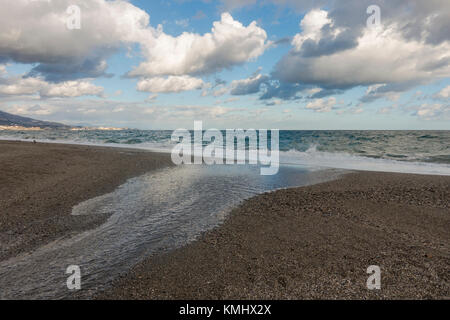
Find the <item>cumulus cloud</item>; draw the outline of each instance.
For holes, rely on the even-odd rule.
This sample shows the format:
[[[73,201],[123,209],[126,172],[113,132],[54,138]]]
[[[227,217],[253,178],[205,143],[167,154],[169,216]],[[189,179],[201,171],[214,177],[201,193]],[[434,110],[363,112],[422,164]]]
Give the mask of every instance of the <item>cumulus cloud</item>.
[[[48,82],[41,78],[26,77],[14,76],[16,77],[0,78],[0,95],[34,95],[39,94],[42,98],[59,97],[63,97],[67,98],[72,97],[78,97],[86,95],[103,96],[104,87],[97,86],[86,80],[75,80],[56,83]]]
[[[433,97],[437,99],[449,99],[450,97],[450,85],[443,88],[443,89],[436,93]]]
[[[425,103],[415,108],[416,110],[415,115],[416,115],[420,118],[426,120],[450,120],[450,105],[448,104],[437,103],[431,104]]]
[[[87,81],[78,80],[76,81],[67,81],[59,83],[46,83],[39,91],[41,97],[78,97],[88,95],[103,97],[103,87],[97,86]]]
[[[302,31],[293,38],[292,43],[295,54],[307,57],[333,54],[333,53],[354,47],[357,45],[354,33],[354,29],[348,28],[336,27],[333,22],[328,16],[328,11],[316,9],[307,13],[302,20],[300,24]]]
[[[134,6],[127,1],[77,0],[41,1],[25,0],[15,1],[1,0],[0,23],[0,60],[24,63],[39,63],[32,71],[32,76],[42,75],[48,80],[57,81],[106,75],[106,59],[120,47],[125,44],[136,42],[143,38],[148,31],[149,17],[146,12]],[[81,29],[67,29],[66,22],[70,16],[66,11],[70,5],[77,5],[81,9],[82,21]]]
[[[386,97],[392,100],[397,99],[400,93],[417,85],[427,83],[442,78],[450,76],[450,64],[440,63],[450,58],[450,42],[444,42],[437,44],[428,43],[424,40],[406,39],[398,25],[392,24],[386,27],[362,29],[361,34],[347,43],[338,43],[340,35],[346,33],[335,25],[329,14],[322,10],[316,10],[308,13],[302,21],[303,31],[294,37],[292,42],[293,48],[276,66],[273,75],[283,83],[297,84],[301,86],[311,85],[326,89],[319,93],[317,97],[333,94],[357,86],[373,86],[360,101],[369,102],[382,97]],[[324,36],[324,26],[327,30]]]
[[[260,5],[269,4],[284,5],[306,13],[300,22],[300,32],[293,37],[291,42],[292,48],[276,65],[261,97],[263,100],[276,98],[287,100],[298,99],[302,96],[310,99],[318,99],[342,93],[346,90],[359,86],[371,87],[360,100],[365,103],[381,98],[397,100],[401,93],[418,85],[426,84],[450,76],[450,2],[437,0],[428,1],[410,0],[407,7],[402,0],[385,1],[379,0],[348,0],[344,6],[335,1],[312,2],[308,1],[267,0]],[[372,29],[367,26],[367,8],[371,5],[378,5],[381,10],[381,25]],[[249,0],[245,1],[223,0],[227,8],[237,8],[250,5],[257,5],[256,1]],[[305,97],[305,90],[318,87],[322,90]]]
[[[372,5],[378,5],[381,11],[381,23],[385,29],[395,25],[398,31],[405,40],[410,40],[423,41],[428,44],[438,45],[446,41],[450,40],[450,2],[439,0],[421,1],[423,0],[409,0],[407,6],[403,0],[392,0],[388,1],[380,0],[346,0],[344,6],[340,1],[329,0],[326,5],[314,7],[319,8],[328,7],[328,15],[332,22],[335,29],[348,30],[353,30],[354,37],[359,37],[366,25],[368,16],[367,12],[367,8]]]
[[[441,68],[430,70],[428,66],[430,62],[437,61],[448,56],[450,51],[450,44],[445,43],[435,46],[413,40],[407,41],[393,28],[380,30],[372,29],[366,29],[363,34],[358,40],[358,44],[355,48],[338,52],[330,55],[323,55],[316,57],[303,57],[292,52],[283,58],[278,64],[275,71],[277,77],[286,82],[313,84],[324,88],[349,88],[360,85],[365,85],[412,82],[418,83],[436,79],[450,75],[450,64]]]
[[[233,95],[245,95],[249,94],[258,93],[262,84],[266,83],[269,79],[269,75],[263,75],[260,73],[260,69],[250,77],[246,79],[236,80],[232,81],[231,85],[231,89],[230,93]]]
[[[328,98],[330,99],[317,99],[310,102],[305,106],[307,107],[305,108],[314,110],[316,112],[327,112],[331,111],[336,104],[336,98],[332,97]]]
[[[211,32],[203,35],[186,32],[176,37],[164,33],[161,27],[154,31],[152,36],[141,40],[141,44],[145,61],[127,74],[131,77],[148,77],[170,75],[194,75],[214,73],[233,66],[247,62],[260,56],[269,45],[266,32],[254,22],[247,26],[237,21],[228,13],[223,13],[220,21],[214,22]]]
[[[317,41],[321,38],[322,32],[322,28],[326,25],[331,23],[332,21],[328,16],[328,12],[324,10],[317,9],[311,11],[306,14],[300,23],[302,29],[302,33],[296,35],[292,41],[292,43],[296,50],[299,51],[305,41],[310,40]]]
[[[236,20],[228,13],[223,13],[220,21],[214,22],[211,32],[203,35],[185,32],[178,36],[172,36],[164,33],[162,26],[151,27],[149,14],[127,1],[81,0],[41,1],[26,0],[14,1],[0,0],[2,8],[0,15],[0,62],[10,61],[22,63],[37,63],[28,76],[34,77],[43,76],[45,80],[54,82],[111,75],[107,71],[107,59],[121,47],[139,44],[145,61],[129,72],[128,76],[146,78],[153,77],[194,75],[212,73],[244,63],[260,56],[270,44],[267,40],[267,33],[254,22],[246,26]],[[67,29],[66,22],[70,16],[66,11],[70,5],[77,5],[81,11],[81,29]]]
[[[188,76],[170,76],[165,78],[163,77],[156,77],[147,79],[143,79],[138,82],[137,87],[138,91],[157,93],[171,93],[185,91],[200,89],[205,85],[202,79],[192,77]]]
[[[345,6],[334,5],[331,1],[328,9],[315,8],[306,13],[300,23],[301,32],[294,36],[292,42],[292,50],[278,62],[272,74],[273,80],[280,82],[268,90],[268,97],[274,97],[292,99],[303,87],[312,86],[325,89],[310,98],[318,98],[339,93],[357,86],[378,86],[363,97],[361,101],[368,102],[384,97],[394,100],[402,92],[417,86],[450,76],[450,32],[450,3],[443,1],[427,2],[412,0],[407,7],[400,1],[395,0],[387,2],[383,1],[349,0]],[[367,6],[377,3],[381,9],[381,25],[375,28],[368,28],[366,22],[368,16],[366,12]]]

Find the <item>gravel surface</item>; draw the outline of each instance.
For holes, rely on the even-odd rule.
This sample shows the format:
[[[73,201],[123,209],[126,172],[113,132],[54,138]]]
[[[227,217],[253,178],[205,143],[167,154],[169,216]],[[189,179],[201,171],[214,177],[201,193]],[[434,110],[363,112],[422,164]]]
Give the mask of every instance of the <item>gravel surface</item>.
[[[144,173],[150,170],[170,165],[170,155],[127,149],[37,143],[0,141],[0,261],[24,252],[28,252],[53,240],[73,234],[96,226],[104,221],[106,217],[96,216],[75,217],[70,215],[73,206],[85,200],[110,192],[130,178]]]
[[[185,247],[163,255],[148,258],[115,283],[114,287],[97,297],[103,299],[412,299],[450,299],[450,177],[381,173],[351,173],[338,180],[313,186],[279,191],[254,197],[232,212],[225,224],[207,233],[199,240]],[[381,269],[381,290],[367,290],[366,283],[368,278],[367,269],[370,265],[378,265]]]
[[[107,299],[337,299],[450,298],[450,177],[381,173],[358,173],[349,173],[339,180],[312,186],[278,191],[254,197],[235,209],[223,225],[205,234],[199,239],[187,246],[162,255],[150,256],[113,284],[109,291],[100,293],[96,298]],[[101,224],[106,217],[69,215],[73,206],[87,199],[110,192],[129,178],[170,165],[170,159],[168,155],[135,150],[67,145],[0,141],[0,261],[34,249],[59,238],[66,237]],[[366,288],[367,268],[370,264],[381,267],[381,290],[370,291]]]

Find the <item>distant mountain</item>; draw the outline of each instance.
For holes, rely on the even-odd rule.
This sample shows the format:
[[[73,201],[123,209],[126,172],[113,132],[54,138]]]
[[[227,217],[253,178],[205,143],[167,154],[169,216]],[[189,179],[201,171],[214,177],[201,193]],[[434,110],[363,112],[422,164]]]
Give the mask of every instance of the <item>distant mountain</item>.
[[[19,126],[28,128],[32,127],[49,128],[70,128],[72,127],[62,124],[53,122],[43,121],[25,117],[15,115],[1,111],[0,112],[0,126]]]

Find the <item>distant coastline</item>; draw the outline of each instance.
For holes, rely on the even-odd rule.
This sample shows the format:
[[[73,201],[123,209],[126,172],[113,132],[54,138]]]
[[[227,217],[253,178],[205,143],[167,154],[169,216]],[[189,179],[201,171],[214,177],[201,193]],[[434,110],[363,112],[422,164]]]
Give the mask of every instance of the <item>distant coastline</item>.
[[[117,131],[124,130],[128,130],[128,128],[122,128],[102,126],[73,126],[55,122],[45,121],[35,119],[11,114],[0,110],[0,131],[35,131],[55,129],[56,130],[86,131],[93,130]]]

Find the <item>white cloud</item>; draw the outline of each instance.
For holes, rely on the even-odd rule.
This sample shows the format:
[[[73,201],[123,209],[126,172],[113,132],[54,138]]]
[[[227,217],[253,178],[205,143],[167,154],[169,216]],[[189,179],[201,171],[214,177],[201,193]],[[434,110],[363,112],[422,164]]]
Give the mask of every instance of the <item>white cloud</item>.
[[[200,89],[205,85],[202,79],[192,77],[188,76],[170,76],[166,78],[162,77],[156,77],[147,79],[143,79],[139,81],[136,88],[140,91],[158,93],[171,93],[185,91]]]
[[[0,62],[9,61],[24,63],[37,63],[30,74],[35,77],[39,75],[54,82],[84,78],[90,78],[107,75],[107,58],[121,47],[127,46],[131,49],[133,44],[139,44],[145,61],[129,72],[129,76],[145,78],[166,76],[170,75],[177,76],[212,73],[247,62],[260,56],[270,44],[267,40],[267,33],[254,22],[246,26],[236,20],[228,13],[223,13],[220,21],[214,22],[211,32],[202,35],[194,33],[185,32],[178,36],[172,36],[164,33],[161,25],[155,28],[150,26],[150,15],[127,1],[82,0],[36,1],[28,0],[14,1],[0,0],[2,8],[0,14]],[[70,5],[78,5],[81,10],[81,29],[70,30],[65,26],[69,15],[66,10]],[[177,21],[181,25],[185,25],[187,21]]]
[[[286,6],[294,9],[300,13],[327,8],[331,17],[334,21],[336,26],[348,29],[355,35],[359,34],[359,30],[365,26],[367,17],[366,11],[370,5],[378,5],[381,9],[381,20],[382,24],[389,25],[393,23],[398,23],[402,34],[408,39],[423,39],[426,43],[437,44],[450,40],[450,2],[445,0],[432,0],[428,1],[418,0],[408,0],[408,5],[405,5],[405,0],[346,0],[344,5],[342,1],[330,0],[266,0],[262,1],[250,0],[222,0],[225,8],[233,9],[257,4],[261,6],[269,4],[273,4],[280,7]]]
[[[426,120],[450,120],[450,105],[446,104],[436,103],[434,104],[423,104],[420,106],[415,109],[417,109],[416,114],[419,118]]]
[[[39,92],[43,87],[48,84],[43,80],[38,78],[29,78],[16,77],[12,78],[3,79],[0,83],[0,95],[26,95],[35,94]]]
[[[1,79],[0,86],[0,95],[34,95],[39,94],[42,98],[55,97],[63,97],[67,98],[72,97],[78,97],[86,95],[103,96],[104,87],[97,86],[86,80],[67,81],[58,83],[51,83],[46,81],[41,78],[27,77],[12,77]]]
[[[321,55],[317,57],[305,57],[292,53],[283,58],[277,66],[276,75],[282,80],[289,82],[312,84],[324,87],[347,88],[362,85],[401,83],[411,82],[418,83],[450,76],[450,64],[445,65],[439,68],[432,68],[433,64],[450,58],[450,44],[446,42],[436,46],[413,40],[407,42],[394,27],[380,31],[375,29],[366,29],[358,41],[358,45],[354,48],[340,51],[330,55]]]
[[[255,59],[261,55],[269,45],[266,32],[254,22],[246,27],[236,20],[228,13],[223,13],[220,21],[215,21],[211,32],[203,35],[186,32],[176,37],[164,33],[161,27],[154,31],[151,36],[140,40],[146,60],[133,70],[129,72],[129,77],[148,77],[168,75],[192,75],[213,73]]]
[[[418,85],[426,84],[450,76],[450,41],[445,41],[448,36],[436,26],[449,29],[443,14],[449,5],[442,2],[425,5],[415,0],[411,10],[406,10],[397,0],[383,4],[386,8],[383,12],[382,25],[376,28],[367,28],[365,22],[355,16],[357,11],[365,14],[366,2],[353,1],[348,7],[331,7],[326,11],[322,9],[314,9],[308,12],[301,21],[301,32],[294,36],[292,43],[293,49],[279,61],[273,73],[273,77],[285,84],[282,88],[289,85],[312,86],[324,89],[323,94],[341,91],[358,86],[369,86],[369,89],[360,101],[369,102],[383,97],[393,101],[397,100],[401,93]],[[428,21],[421,32],[412,32],[413,22],[421,26],[423,21]]]
[[[300,51],[302,46],[305,41],[310,40],[317,42],[321,38],[322,34],[322,28],[326,25],[332,23],[332,20],[328,16],[328,12],[324,10],[312,10],[305,15],[300,24],[302,32],[294,36],[292,43],[296,51]]]
[[[2,109],[6,110],[8,112],[18,115],[26,116],[30,117],[41,116],[46,116],[50,115],[56,111],[58,109],[54,107],[55,106],[44,104],[26,104],[16,103],[18,104],[13,104],[6,107],[2,106]],[[44,120],[46,119],[45,117]]]
[[[103,96],[104,87],[97,86],[87,81],[82,81],[79,80],[75,81],[67,81],[59,83],[53,84],[48,83],[40,89],[39,94],[40,92],[41,97],[78,97],[88,95]]]
[[[331,111],[336,104],[336,98],[332,97],[328,98],[330,99],[316,99],[313,101],[308,103],[306,106],[307,109],[311,109],[315,111],[316,112],[327,112]]]
[[[443,88],[443,89],[436,93],[433,97],[439,99],[449,99],[450,97],[450,85]]]
[[[33,69],[35,73],[41,74],[55,81],[104,75],[107,67],[106,62],[107,57],[124,44],[136,42],[150,32],[147,28],[149,21],[149,14],[126,1],[84,0],[35,1],[29,0],[11,1],[1,0],[0,21],[0,60],[9,60],[25,63],[40,63]],[[80,7],[82,16],[81,29],[71,30],[66,27],[66,22],[69,16],[66,11],[70,5],[76,5]]]

